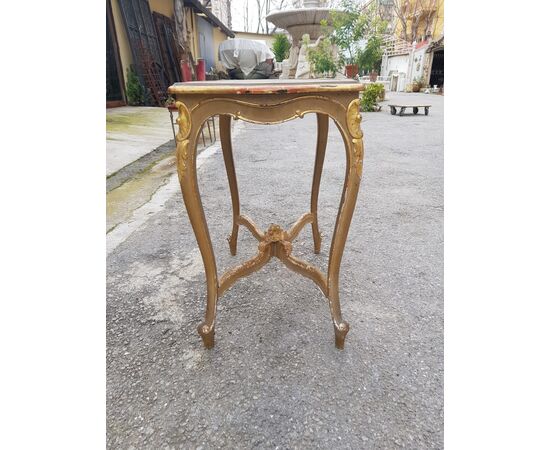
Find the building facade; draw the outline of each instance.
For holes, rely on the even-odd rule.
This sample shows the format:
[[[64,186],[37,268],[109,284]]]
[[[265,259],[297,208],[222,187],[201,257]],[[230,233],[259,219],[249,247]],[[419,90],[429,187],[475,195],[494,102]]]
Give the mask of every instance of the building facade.
[[[383,18],[388,21],[388,34],[385,39],[384,52],[381,68],[381,76],[389,79],[391,90],[402,91],[408,90],[414,82],[420,82],[423,86],[443,87],[444,81],[444,0],[378,0],[379,10]]]
[[[160,104],[168,86],[175,82],[182,81],[180,60],[186,59],[193,63],[204,58],[207,71],[216,65],[218,43],[234,35],[231,29],[198,0],[106,0],[107,27],[106,70],[106,94],[107,106],[119,106],[127,103],[126,88],[130,70],[135,72],[141,84],[150,94],[152,104]],[[177,24],[176,17],[176,10],[179,11]],[[228,0],[219,1],[228,3]]]

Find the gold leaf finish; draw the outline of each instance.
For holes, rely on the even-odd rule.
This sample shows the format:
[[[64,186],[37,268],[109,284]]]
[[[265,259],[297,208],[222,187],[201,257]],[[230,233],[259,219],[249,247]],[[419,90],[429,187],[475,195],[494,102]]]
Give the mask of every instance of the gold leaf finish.
[[[359,99],[355,99],[348,105],[347,114],[347,123],[349,131],[353,138],[362,139],[363,135],[360,124],[362,119],[360,112],[360,103]]]
[[[353,158],[352,165],[358,177],[361,178],[362,174],[363,148],[363,133],[361,129],[361,122],[362,118],[360,112],[360,103],[359,99],[355,99],[349,104],[346,117],[347,119],[347,125],[350,133],[353,138],[352,140]]]
[[[358,94],[356,89],[336,84],[330,87],[295,84],[292,88],[272,93],[271,88],[241,83],[239,89],[228,82],[217,88],[208,86],[183,84],[174,90],[178,112],[177,157],[178,172],[185,206],[203,259],[206,279],[206,311],[204,321],[197,328],[206,348],[214,347],[215,323],[218,299],[238,280],[259,270],[274,257],[280,260],[287,268],[312,280],[327,298],[334,328],[335,346],[342,349],[350,326],[342,318],[339,295],[340,265],[358,193],[362,170],[363,146]],[[240,202],[231,139],[231,119],[236,118],[259,124],[274,124],[301,117],[308,113],[317,113],[317,141],[309,212],[304,213],[287,231],[277,224],[272,224],[264,232],[252,220],[240,212]],[[195,166],[196,145],[200,135],[201,124],[214,115],[219,116],[221,146],[230,189],[233,217],[229,248],[232,255],[237,253],[238,230],[243,225],[258,241],[258,252],[254,257],[218,276],[214,252],[199,191]],[[307,224],[311,224],[315,254],[321,252],[321,242],[317,206],[328,132],[329,118],[333,120],[343,139],[348,166],[330,248],[327,275],[313,265],[292,256],[293,241]]]
[[[291,256],[292,248],[291,240],[295,238],[305,223],[311,219],[310,214],[306,213],[290,228],[294,231],[292,237],[279,224],[271,224],[265,233],[253,232],[254,236],[259,240],[258,252],[254,257],[235,267],[227,271],[220,279],[218,290],[219,297],[239,279],[252,273],[260,269],[273,257],[279,258],[288,268],[313,280],[320,288],[326,296],[328,291],[326,279],[322,273],[317,268],[306,262]],[[246,219],[247,227],[252,230],[258,230],[258,227],[248,218]]]
[[[363,160],[363,153],[364,149],[363,144],[363,139],[353,139],[352,142],[353,146],[354,160],[353,166],[355,170],[358,177],[361,178],[362,174]]]
[[[176,137],[176,140],[180,141],[188,138],[190,132],[191,126],[191,122],[190,113],[188,109],[184,103],[177,101],[176,106],[178,110],[178,114],[177,123],[179,127],[179,131]]]
[[[191,128],[191,120],[189,111],[184,103],[180,102],[176,102],[176,106],[178,109],[178,115],[177,122],[179,129],[178,133],[176,136],[176,152],[178,172],[180,183],[183,179],[188,165],[189,151],[188,153],[189,143],[189,136]]]

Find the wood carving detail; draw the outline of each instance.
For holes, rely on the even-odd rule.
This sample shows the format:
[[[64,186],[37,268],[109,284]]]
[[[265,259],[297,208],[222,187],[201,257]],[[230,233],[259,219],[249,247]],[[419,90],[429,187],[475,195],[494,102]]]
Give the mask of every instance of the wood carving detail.
[[[352,141],[354,158],[353,165],[354,168],[358,177],[361,178],[362,174],[363,162],[363,155],[364,149],[363,145],[363,141],[360,137],[359,139],[353,139]]]
[[[220,279],[218,287],[218,298],[239,279],[252,273],[260,269],[273,257],[279,258],[288,268],[305,276],[313,280],[320,288],[324,295],[328,295],[327,282],[325,276],[315,267],[306,262],[291,256],[292,248],[292,241],[296,236],[304,224],[311,221],[311,214],[306,212],[291,228],[293,231],[292,235],[284,230],[280,225],[275,224],[271,224],[265,233],[256,232],[257,226],[248,218],[242,220],[243,216],[240,216],[241,224],[246,224],[259,241],[258,252],[254,257],[235,267],[227,271]]]
[[[191,128],[191,122],[189,110],[187,108],[184,103],[177,101],[176,106],[178,109],[178,115],[177,122],[179,130],[176,136],[176,141],[177,145],[176,149],[177,155],[177,164],[180,181],[182,181],[188,165],[189,151],[189,136]]]
[[[353,138],[360,139],[364,136],[360,125],[362,118],[360,112],[360,103],[359,99],[354,99],[348,106],[347,112],[346,116],[348,129]]]
[[[288,99],[275,103],[257,103],[234,99],[214,98],[204,100],[191,108],[191,111],[194,115],[198,109],[209,108],[214,103],[218,112],[225,109],[224,113],[232,116],[236,119],[244,120],[248,122],[261,124],[270,123],[279,123],[298,118],[303,118],[305,114],[319,112],[325,113],[325,108],[328,104],[334,110],[346,111],[345,106],[329,97],[320,95],[311,95]],[[259,112],[265,113],[267,110],[269,113],[269,117],[262,118],[258,116]],[[303,108],[294,108],[298,106],[303,106]]]
[[[361,178],[362,173],[363,151],[363,133],[361,129],[361,122],[362,118],[360,112],[360,103],[359,99],[355,99],[349,104],[346,117],[348,129],[352,137],[352,144],[353,158],[352,165],[358,177]]]

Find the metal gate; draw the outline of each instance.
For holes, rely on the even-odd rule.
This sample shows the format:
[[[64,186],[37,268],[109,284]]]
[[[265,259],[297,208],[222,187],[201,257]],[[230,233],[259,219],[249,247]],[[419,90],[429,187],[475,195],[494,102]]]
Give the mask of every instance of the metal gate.
[[[168,81],[170,85],[181,80],[180,69],[178,62],[176,41],[175,34],[175,22],[168,17],[156,12],[153,12],[153,16],[158,38],[165,70],[168,78]]]
[[[159,103],[158,98],[161,94],[164,96],[169,85],[169,81],[164,66],[161,54],[158,40],[148,0],[120,0],[120,5],[137,75],[142,85],[149,89],[156,102]]]

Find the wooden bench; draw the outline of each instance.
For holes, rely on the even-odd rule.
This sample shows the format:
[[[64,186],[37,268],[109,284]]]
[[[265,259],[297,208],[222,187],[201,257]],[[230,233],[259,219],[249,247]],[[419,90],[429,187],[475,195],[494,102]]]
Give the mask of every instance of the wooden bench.
[[[419,110],[419,108],[424,108],[425,115],[428,115],[430,106],[432,105],[422,105],[424,104],[417,105],[413,105],[393,104],[388,105],[391,109],[391,114],[394,115],[397,113],[397,108],[400,108],[399,115],[403,116],[406,109],[407,108],[412,108],[413,110],[413,114],[417,114]]]

